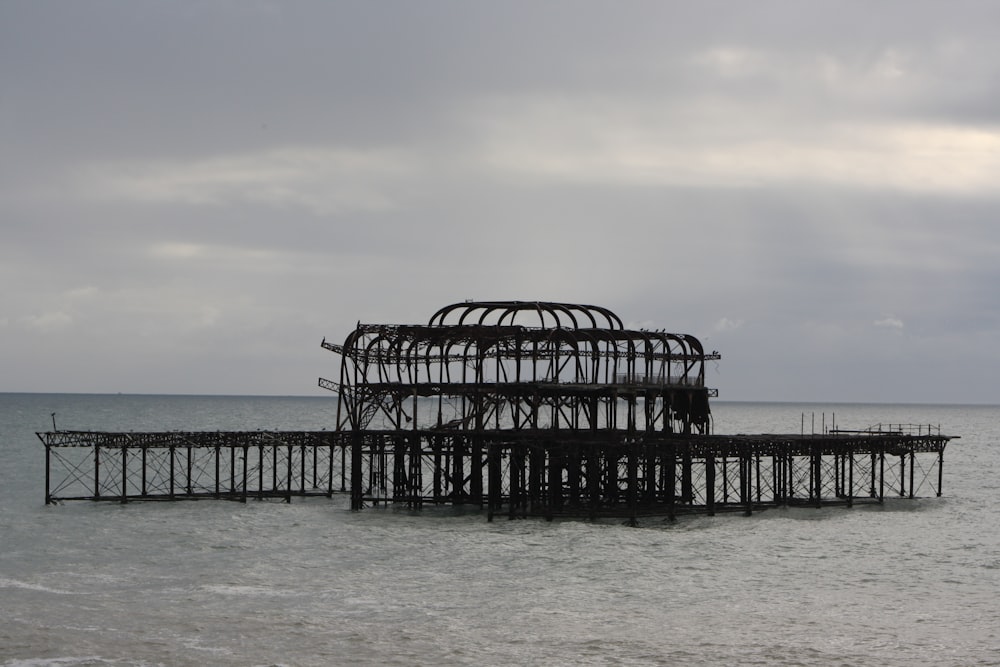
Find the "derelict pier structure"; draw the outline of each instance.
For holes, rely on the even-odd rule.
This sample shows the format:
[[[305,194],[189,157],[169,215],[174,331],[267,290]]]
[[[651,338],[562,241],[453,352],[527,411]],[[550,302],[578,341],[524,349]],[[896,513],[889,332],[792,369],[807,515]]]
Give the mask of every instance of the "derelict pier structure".
[[[440,309],[423,325],[358,324],[342,344],[321,343],[341,358],[339,381],[319,380],[339,395],[336,423],[331,431],[291,433],[212,433],[104,434],[57,431],[39,434],[47,451],[46,502],[75,498],[123,500],[169,497],[281,498],[349,492],[351,509],[384,504],[416,508],[432,505],[463,505],[486,509],[487,517],[628,517],[736,510],[746,513],[774,505],[881,502],[887,494],[913,497],[926,483],[941,496],[944,448],[951,438],[930,426],[880,426],[859,430],[787,435],[714,435],[709,400],[717,392],[705,386],[705,365],[720,358],[690,335],[629,328],[608,308],[566,303],[505,301],[457,303]],[[63,481],[51,482],[53,467],[64,469]],[[66,447],[82,448],[70,457]]]

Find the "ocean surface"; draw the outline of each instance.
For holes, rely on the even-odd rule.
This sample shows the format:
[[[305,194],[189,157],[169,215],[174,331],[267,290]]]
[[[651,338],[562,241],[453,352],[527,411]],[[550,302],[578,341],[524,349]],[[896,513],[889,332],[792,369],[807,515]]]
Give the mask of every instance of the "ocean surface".
[[[319,429],[333,426],[335,397],[296,398],[26,394],[0,394],[0,666],[223,665],[1000,665],[1000,407],[983,406],[714,403],[715,433],[795,433],[834,418],[841,429],[897,422],[940,425],[942,433],[961,436],[946,448],[943,496],[889,500],[883,506],[771,509],[746,518],[735,514],[644,520],[637,529],[615,521],[487,520],[479,511],[367,509],[353,514],[344,497],[239,503],[230,501],[99,503],[81,501],[44,506],[44,449],[33,432],[59,428],[116,430],[215,429]]]

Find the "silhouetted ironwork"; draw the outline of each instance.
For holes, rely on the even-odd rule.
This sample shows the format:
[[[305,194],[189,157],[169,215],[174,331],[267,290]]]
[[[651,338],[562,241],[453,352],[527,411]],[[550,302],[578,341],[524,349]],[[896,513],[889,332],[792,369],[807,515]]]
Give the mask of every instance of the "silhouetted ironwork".
[[[944,448],[951,438],[928,426],[900,426],[794,435],[713,435],[709,399],[718,393],[705,386],[705,363],[721,358],[690,335],[627,328],[615,313],[597,306],[543,302],[500,301],[455,303],[436,312],[425,325],[358,324],[341,345],[323,341],[321,346],[341,356],[340,381],[318,381],[339,395],[335,429],[317,432],[196,432],[124,433],[57,431],[38,434],[46,449],[46,502],[73,499],[116,500],[202,498],[290,498],[350,490],[352,510],[371,505],[470,505],[486,509],[487,517],[624,517],[634,521],[641,516],[736,510],[747,513],[773,505],[881,502],[887,493],[912,498],[926,481],[941,496]]]
[[[347,481],[343,474],[346,455],[344,435],[326,431],[243,431],[237,432],[203,431],[131,432],[65,431],[38,433],[46,449],[46,503],[67,500],[142,500],[216,498],[236,500],[278,498],[290,501],[293,496],[326,496],[345,491]]]
[[[323,341],[324,347],[343,356],[339,383],[320,379],[320,385],[339,392],[337,430],[351,433],[351,507],[359,510],[368,503],[402,503],[415,508],[427,503],[473,504],[508,516],[636,516],[738,507],[746,511],[767,504],[834,499],[848,503],[861,494],[852,477],[856,469],[872,477],[863,495],[882,499],[885,485],[884,456],[909,455],[912,470],[916,452],[942,453],[949,437],[929,434],[825,434],[821,436],[712,436],[709,398],[718,394],[705,386],[705,362],[720,359],[693,336],[625,327],[619,316],[598,306],[543,302],[460,302],[441,309],[424,325],[359,324],[340,346]],[[823,466],[835,471],[830,482]]]

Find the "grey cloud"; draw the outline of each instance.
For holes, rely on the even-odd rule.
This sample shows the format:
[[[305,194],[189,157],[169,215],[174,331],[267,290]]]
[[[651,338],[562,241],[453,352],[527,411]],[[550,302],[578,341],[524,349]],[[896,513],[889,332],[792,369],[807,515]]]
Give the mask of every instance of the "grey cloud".
[[[19,288],[0,295],[6,347],[2,390],[307,393],[331,361],[317,346],[319,338],[345,336],[355,321],[422,321],[443,304],[468,298],[551,299],[605,304],[630,321],[699,335],[724,354],[715,383],[727,398],[1000,401],[986,371],[999,361],[984,349],[1000,330],[996,260],[1000,132],[995,119],[1000,12],[990,4],[913,2],[615,3],[96,2],[59,4],[13,1],[0,4],[0,201],[0,279]],[[939,380],[921,385],[916,369]]]

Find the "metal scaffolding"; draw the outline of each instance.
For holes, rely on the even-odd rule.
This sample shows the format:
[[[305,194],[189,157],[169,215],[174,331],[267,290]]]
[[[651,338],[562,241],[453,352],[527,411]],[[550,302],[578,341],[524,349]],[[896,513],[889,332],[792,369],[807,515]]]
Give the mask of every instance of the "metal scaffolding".
[[[77,499],[122,501],[190,498],[267,499],[349,492],[353,510],[376,505],[468,505],[485,509],[487,517],[624,517],[633,522],[640,516],[739,511],[747,514],[769,506],[882,502],[887,495],[914,498],[925,483],[941,496],[944,448],[952,438],[929,426],[875,427],[859,431],[832,430],[810,435],[714,435],[709,400],[718,392],[705,386],[705,363],[721,358],[690,335],[626,328],[621,319],[605,307],[548,302],[494,301],[457,303],[438,310],[425,325],[358,324],[342,344],[321,343],[341,357],[339,381],[318,381],[339,395],[335,427],[328,431],[181,432],[125,433],[56,430],[38,434],[46,449],[46,503]]]
[[[346,450],[343,435],[331,432],[249,431],[233,432],[209,431],[118,432],[64,430],[37,434],[46,448],[46,478],[45,499],[47,504],[67,500],[169,500],[211,498],[237,500],[279,498],[288,501],[294,496],[328,496],[346,490],[345,466]]]
[[[403,503],[414,508],[429,503],[473,504],[508,516],[636,516],[739,507],[746,512],[765,504],[832,501],[849,503],[861,496],[882,499],[885,487],[884,456],[910,456],[911,470],[916,452],[942,454],[947,435],[842,433],[819,436],[713,436],[709,398],[718,394],[704,385],[705,362],[721,358],[690,335],[627,329],[613,311],[591,305],[513,301],[458,303],[442,308],[424,325],[359,324],[341,345],[321,343],[342,357],[339,383],[321,379],[320,385],[339,393],[337,430],[351,435],[351,508],[361,510],[366,504]],[[863,492],[850,476],[867,463],[873,479]],[[835,471],[831,482],[823,468]]]

